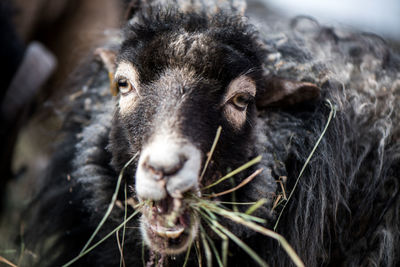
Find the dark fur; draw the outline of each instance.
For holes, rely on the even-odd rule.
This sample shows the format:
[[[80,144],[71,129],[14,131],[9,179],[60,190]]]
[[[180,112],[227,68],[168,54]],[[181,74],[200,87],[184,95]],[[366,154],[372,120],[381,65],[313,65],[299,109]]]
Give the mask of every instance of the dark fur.
[[[0,59],[1,57],[0,68],[2,71],[0,82],[0,107],[3,111],[3,107],[7,105],[4,101],[7,90],[23,58],[25,48],[16,31],[15,26],[12,20],[14,16],[15,11],[14,7],[10,1],[2,1],[0,4]],[[16,120],[10,121],[5,114],[0,114],[0,140],[1,145],[0,160],[0,173],[3,175],[0,179],[0,214],[2,213],[5,196],[5,190],[7,183],[13,176],[11,168],[11,160],[13,156],[13,149],[16,141],[16,137],[20,126]],[[12,114],[15,115],[21,117],[20,114]]]
[[[44,237],[57,236],[50,250],[44,245],[36,250],[41,255],[40,264],[61,265],[77,255],[105,212],[121,168],[145,143],[159,120],[157,108],[173,94],[154,87],[154,83],[166,69],[183,66],[193,69],[199,77],[190,89],[191,100],[184,109],[183,121],[178,125],[180,132],[206,153],[210,148],[217,126],[222,125],[224,129],[212,165],[205,178],[205,184],[213,180],[213,174],[224,173],[259,154],[263,154],[263,161],[259,165],[265,168],[264,173],[236,193],[238,201],[254,201],[262,197],[270,199],[281,190],[274,183],[279,176],[287,176],[286,191],[290,192],[305,161],[326,123],[330,111],[325,102],[327,98],[337,106],[337,113],[309,164],[276,230],[285,236],[307,266],[396,266],[400,261],[399,185],[400,157],[399,80],[398,73],[400,66],[398,58],[377,37],[353,34],[340,35],[333,30],[317,26],[310,32],[298,34],[300,29],[283,30],[278,34],[270,29],[265,29],[266,36],[257,35],[252,28],[239,17],[219,13],[210,21],[204,12],[182,14],[176,11],[162,12],[152,9],[138,15],[138,23],[127,27],[118,60],[130,60],[138,69],[141,83],[145,86],[146,92],[134,114],[128,118],[120,117],[114,102],[107,93],[108,85],[106,73],[93,63],[87,68],[95,70],[87,77],[96,77],[87,92],[73,104],[71,114],[66,120],[68,132],[52,162],[43,187],[33,205],[29,238],[32,245],[43,244]],[[321,87],[321,98],[289,107],[265,107],[257,111],[253,102],[250,107],[245,127],[237,133],[221,116],[218,104],[224,90],[232,79],[245,72],[257,82],[257,95],[263,95],[265,78],[271,75],[312,82]],[[230,223],[231,229],[273,266],[287,266],[293,263],[275,241]],[[115,266],[119,264],[119,252],[114,236],[79,261],[76,266]],[[180,32],[203,33],[212,40],[207,47],[207,53],[190,50],[192,44],[187,42],[183,55],[168,47]],[[128,228],[124,254],[127,266],[138,266],[141,262],[142,241],[138,229]],[[253,266],[254,262],[242,251],[231,244],[229,266]],[[116,207],[96,239],[97,241],[123,220],[123,211]],[[269,203],[256,214],[269,219],[269,227],[273,226],[277,214],[270,211],[273,204]],[[130,188],[130,196],[134,196],[133,189],[135,164],[127,170],[125,178]],[[172,265],[181,264],[181,255],[167,260]],[[194,251],[189,263],[194,266],[197,262]],[[226,183],[214,191],[221,191],[232,186]],[[237,178],[236,184],[248,174],[251,170]],[[139,221],[133,221],[128,226],[137,227]],[[85,109],[84,101],[92,101]],[[123,189],[118,198],[123,200]]]

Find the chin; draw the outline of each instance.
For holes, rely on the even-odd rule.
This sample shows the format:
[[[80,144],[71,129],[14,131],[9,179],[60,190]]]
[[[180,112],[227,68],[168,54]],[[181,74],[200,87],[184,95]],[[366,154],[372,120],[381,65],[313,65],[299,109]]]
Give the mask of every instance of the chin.
[[[168,197],[169,198],[159,201],[154,201],[147,204],[147,202],[143,208],[140,227],[144,241],[151,250],[164,255],[175,255],[186,251],[196,237],[198,232],[199,224],[199,219],[195,213],[188,207],[188,204],[185,199]]]

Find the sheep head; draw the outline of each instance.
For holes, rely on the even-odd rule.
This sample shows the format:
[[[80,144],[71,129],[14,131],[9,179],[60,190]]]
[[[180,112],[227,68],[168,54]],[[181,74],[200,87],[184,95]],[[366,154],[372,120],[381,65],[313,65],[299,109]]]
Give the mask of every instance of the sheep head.
[[[196,14],[183,14],[169,12],[142,18],[142,22],[129,26],[115,62],[114,82],[119,93],[110,140],[110,149],[113,155],[112,165],[118,170],[138,151],[140,156],[128,182],[134,186],[136,195],[140,201],[149,200],[152,204],[144,208],[141,224],[141,231],[146,242],[153,250],[166,254],[178,254],[185,250],[197,234],[198,218],[191,213],[184,202],[188,194],[200,195],[202,187],[218,179],[230,169],[236,168],[257,155],[253,132],[256,115],[256,108],[278,103],[293,103],[316,97],[319,91],[313,84],[299,83],[264,76],[262,67],[263,51],[258,42],[255,32],[239,17],[230,17],[220,14],[211,20]],[[219,125],[223,130],[210,165],[201,181],[199,177]],[[237,179],[244,179],[250,173],[242,173]],[[226,184],[214,189],[223,190]]]

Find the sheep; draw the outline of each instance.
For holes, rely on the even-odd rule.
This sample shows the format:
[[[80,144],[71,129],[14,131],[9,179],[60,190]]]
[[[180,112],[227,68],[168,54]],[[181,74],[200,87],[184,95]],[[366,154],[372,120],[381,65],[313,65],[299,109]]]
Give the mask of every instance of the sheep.
[[[123,221],[125,194],[143,205],[141,217],[127,224],[122,257],[126,266],[138,266],[144,260],[149,265],[183,265],[186,252],[197,239],[201,220],[186,207],[188,196],[222,192],[231,188],[233,184],[225,181],[206,191],[202,190],[233,169],[260,155],[262,159],[259,163],[234,176],[233,183],[239,184],[256,170],[262,168],[262,172],[246,185],[235,191],[236,202],[255,202],[262,198],[267,200],[253,215],[266,220],[265,226],[283,235],[306,266],[397,266],[400,261],[400,206],[399,195],[400,145],[400,64],[399,57],[377,36],[343,31],[321,26],[311,19],[298,17],[289,26],[278,29],[264,24],[258,32],[243,16],[244,5],[235,1],[222,1],[225,6],[209,5],[197,0],[193,6],[182,5],[181,1],[155,1],[140,4],[125,29],[122,43],[97,51],[105,63],[92,62],[86,67],[85,89],[75,100],[65,121],[65,136],[49,166],[43,185],[31,207],[25,239],[29,247],[35,244],[40,266],[64,264],[78,255],[105,214],[113,195],[119,175],[123,172],[123,181],[115,203],[123,208],[114,208],[93,242],[98,241]],[[219,218],[220,222],[272,266],[292,266],[293,262],[277,242],[238,224]],[[110,238],[75,263],[79,266],[115,266],[120,264],[120,251],[115,238]],[[228,266],[254,266],[254,261],[236,245],[229,244]],[[222,131],[206,170],[202,173],[219,125]],[[188,266],[199,264],[193,249],[188,257]],[[232,195],[226,194],[213,201],[232,201]],[[166,217],[175,212],[173,225],[166,224]],[[291,198],[279,205],[279,198],[290,194]],[[218,245],[221,241],[218,235],[210,235]],[[133,203],[128,209],[128,215],[134,212]],[[110,86],[116,97],[111,97],[108,92]],[[240,212],[246,207],[237,206]]]

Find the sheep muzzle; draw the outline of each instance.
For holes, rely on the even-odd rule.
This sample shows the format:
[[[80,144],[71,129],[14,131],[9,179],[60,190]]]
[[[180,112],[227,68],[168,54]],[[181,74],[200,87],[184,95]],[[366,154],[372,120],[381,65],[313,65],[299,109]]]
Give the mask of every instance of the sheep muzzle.
[[[141,229],[143,237],[147,244],[154,250],[164,254],[178,254],[185,250],[192,241],[196,235],[198,226],[198,219],[191,213],[184,196],[187,192],[199,193],[198,179],[201,162],[201,152],[190,143],[169,136],[161,135],[157,137],[145,147],[140,157],[136,174],[136,192],[139,199],[146,202],[141,221]]]

